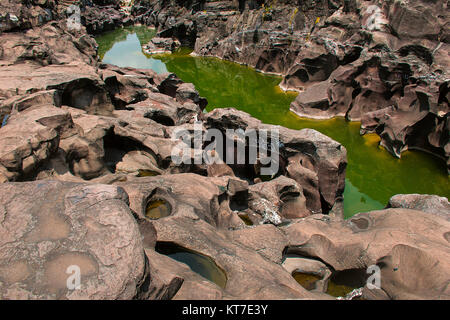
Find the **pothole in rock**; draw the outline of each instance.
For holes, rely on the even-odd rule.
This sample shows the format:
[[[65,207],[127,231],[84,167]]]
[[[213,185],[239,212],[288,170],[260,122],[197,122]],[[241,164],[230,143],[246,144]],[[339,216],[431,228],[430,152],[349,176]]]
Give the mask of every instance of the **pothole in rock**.
[[[174,126],[175,124],[174,120],[170,117],[161,112],[162,111],[156,110],[158,111],[155,111],[144,116],[156,122],[165,126]]]
[[[138,141],[131,139],[131,138],[115,135],[112,130],[105,135],[103,139],[104,153],[104,160],[106,168],[112,173],[116,173],[116,170],[122,170],[125,168],[118,168],[118,163],[120,166],[124,158],[131,157],[126,161],[134,160],[134,162],[139,161],[139,158],[136,158],[137,154],[132,156],[133,151],[135,153],[141,152],[146,154],[153,159],[153,165],[157,167],[158,163],[157,156],[148,148]],[[148,166],[143,167],[148,169]],[[149,157],[148,161],[151,161]],[[142,158],[142,154],[140,157]]]
[[[236,177],[248,182],[250,186],[251,185],[254,184],[257,177],[254,166],[251,164],[229,164],[233,172]]]
[[[161,174],[155,171],[149,170],[139,170],[138,173],[137,177],[141,177],[156,176]]]
[[[252,184],[255,184],[264,182],[268,182],[274,180],[279,175],[257,175],[253,180]]]
[[[241,219],[246,225],[250,226],[254,225],[253,221],[249,218],[248,214],[238,214],[238,215]]]
[[[445,232],[447,233],[443,233],[445,234],[443,235],[447,242],[450,242],[450,232]]]
[[[313,274],[298,272],[293,272],[292,276],[293,276],[296,281],[303,287],[307,290],[314,290],[316,287],[316,283],[323,279],[318,275]]]
[[[173,259],[189,266],[191,270],[208,280],[216,284],[221,288],[225,288],[227,280],[226,274],[214,261],[214,260],[207,256],[183,247],[171,242],[157,242],[155,249],[158,253],[166,255]]]
[[[366,280],[367,275],[365,269],[350,269],[342,271],[334,272],[328,281],[328,285],[326,293],[332,296],[337,297],[345,297],[346,295],[354,290],[365,286]]]
[[[155,220],[166,217],[170,215],[172,210],[171,206],[166,200],[158,198],[157,198],[150,200],[147,204],[145,214],[145,215],[148,219]]]

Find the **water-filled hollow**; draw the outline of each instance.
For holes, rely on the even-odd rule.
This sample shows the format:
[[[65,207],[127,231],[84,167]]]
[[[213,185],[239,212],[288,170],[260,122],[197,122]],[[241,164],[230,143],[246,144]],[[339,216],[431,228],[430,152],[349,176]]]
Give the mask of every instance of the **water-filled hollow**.
[[[188,249],[171,242],[157,242],[155,249],[158,253],[166,255],[177,261],[184,263],[189,266],[191,270],[208,280],[215,283],[221,288],[225,288],[227,280],[227,277],[224,271],[215,263],[213,259],[196,251]]]

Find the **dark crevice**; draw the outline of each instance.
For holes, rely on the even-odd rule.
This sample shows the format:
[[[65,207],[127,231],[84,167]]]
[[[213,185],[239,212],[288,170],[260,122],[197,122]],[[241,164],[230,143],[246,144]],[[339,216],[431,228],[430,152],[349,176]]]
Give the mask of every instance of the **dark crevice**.
[[[246,191],[235,192],[237,193],[231,197],[229,206],[232,211],[244,211],[248,209],[248,199],[249,197],[248,190],[244,190]]]
[[[322,214],[326,215],[329,214],[329,213],[332,208],[332,206],[326,201],[321,193],[320,194],[320,203],[321,201]]]
[[[422,46],[418,45],[409,45],[402,47],[399,51],[400,56],[404,57],[410,54],[414,55],[429,65],[433,64],[433,57],[430,51],[426,48]]]
[[[449,82],[447,81],[448,82],[443,82],[439,87],[439,93],[438,104],[441,104],[446,103],[448,107],[449,106],[449,102],[447,98],[447,96],[449,92]]]
[[[99,91],[96,87],[92,80],[88,79],[78,79],[68,84],[62,91],[62,105],[66,105],[72,107],[82,109],[84,110],[91,105],[93,100],[95,96]]]
[[[363,49],[362,47],[354,47],[351,51],[350,53],[346,54],[342,60],[340,61],[339,62],[340,65],[345,65],[353,62],[357,60],[360,56]]]
[[[115,132],[111,128],[103,138],[104,158],[105,166],[110,172],[115,173],[116,171],[116,166],[123,158],[128,152],[133,151],[144,151],[148,153],[158,162],[158,158],[153,151],[146,147],[138,141],[131,138],[119,136],[113,133]],[[159,162],[158,165],[159,168]]]
[[[174,120],[162,112],[157,110],[151,113],[145,115],[145,117],[150,119],[156,122],[165,126],[174,126],[175,124]]]

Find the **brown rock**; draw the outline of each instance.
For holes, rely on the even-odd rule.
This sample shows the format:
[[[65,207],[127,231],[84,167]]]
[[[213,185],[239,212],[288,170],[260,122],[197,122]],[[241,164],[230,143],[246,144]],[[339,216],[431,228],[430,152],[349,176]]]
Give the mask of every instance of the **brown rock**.
[[[86,185],[51,181],[53,182],[8,183],[1,185],[0,200],[2,228],[0,239],[0,296],[4,299],[128,299],[146,296],[146,292],[140,287],[148,276],[142,243],[137,226],[127,205],[128,197],[122,188],[104,185]],[[69,266],[78,266],[81,273],[80,288],[74,290],[67,287],[68,279],[74,272]]]
[[[343,221],[324,216],[313,215],[295,223],[282,228],[290,241],[289,252],[304,256],[319,259],[337,271],[358,269],[362,272],[371,265],[378,265],[381,269],[381,288],[392,299],[448,299],[450,293],[447,287],[448,276],[447,267],[450,262],[450,252],[448,248],[448,222],[444,219],[435,215],[419,211],[398,208],[357,214],[350,219]]]
[[[449,221],[450,219],[450,204],[447,199],[447,198],[434,195],[408,194],[399,195],[401,194],[391,197],[388,204],[388,208],[401,208],[412,209],[430,213],[441,217]]]
[[[296,154],[303,160],[297,160],[299,165],[312,171],[309,175],[305,174],[295,174],[292,168],[290,178],[298,178],[297,183],[301,186],[308,190],[309,195],[314,194],[313,188],[321,194],[325,202],[319,209],[317,199],[313,200],[307,200],[308,209],[318,212],[320,210],[325,213],[329,212],[336,202],[342,201],[342,197],[345,181],[346,155],[346,151],[344,147],[338,143],[318,132],[312,129],[292,130],[280,127],[262,124],[259,120],[253,118],[244,112],[233,109],[215,109],[206,115],[206,127],[219,129],[224,132],[228,129],[247,129],[258,130],[263,129],[268,130],[279,129],[280,149],[280,154],[278,158],[279,169],[279,173],[285,173],[287,165],[285,159],[291,158],[293,162]],[[317,175],[317,182],[315,181],[314,174]]]

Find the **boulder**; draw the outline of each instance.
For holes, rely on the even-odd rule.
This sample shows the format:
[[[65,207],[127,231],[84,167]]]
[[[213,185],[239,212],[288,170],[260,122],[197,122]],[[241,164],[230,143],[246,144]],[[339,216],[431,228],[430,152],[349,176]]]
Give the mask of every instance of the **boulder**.
[[[149,43],[143,46],[143,49],[145,53],[150,55],[157,54],[162,54],[171,53],[177,49],[180,45],[180,43],[176,40],[174,40],[170,38],[165,38],[155,37],[151,39]]]
[[[447,198],[434,195],[410,194],[399,194],[391,197],[387,206],[389,208],[402,208],[418,210],[439,216],[449,221],[450,219],[450,204]]]
[[[279,155],[274,155],[274,162],[279,168],[278,174],[282,174],[295,179],[298,185],[308,192],[306,203],[310,211],[317,213],[321,212],[328,213],[334,205],[341,202],[345,183],[346,151],[342,145],[320,133],[312,129],[294,130],[276,126],[262,124],[259,120],[253,118],[244,112],[229,108],[216,109],[205,115],[207,128],[215,128],[224,132],[228,129],[257,130],[277,130],[279,134]],[[323,198],[322,205],[318,203],[318,193]],[[293,165],[304,167],[295,171]],[[235,170],[240,169],[235,166],[230,166]],[[289,159],[295,163],[289,164]],[[309,196],[315,195],[315,199]]]
[[[0,186],[1,229],[0,244],[0,295],[2,299],[121,299],[144,298],[148,295],[145,283],[150,281],[148,268],[138,227],[127,205],[128,197],[122,189],[114,186],[77,184],[48,181],[49,182],[5,183]],[[80,275],[80,283],[72,279]]]
[[[71,130],[72,122],[69,114],[59,109],[52,106],[45,106],[38,109],[32,110],[13,115],[8,121],[7,125],[0,128],[1,138],[0,161],[0,165],[3,169],[3,180],[15,180],[30,174],[43,162],[50,158],[52,154],[57,150],[61,136]]]

